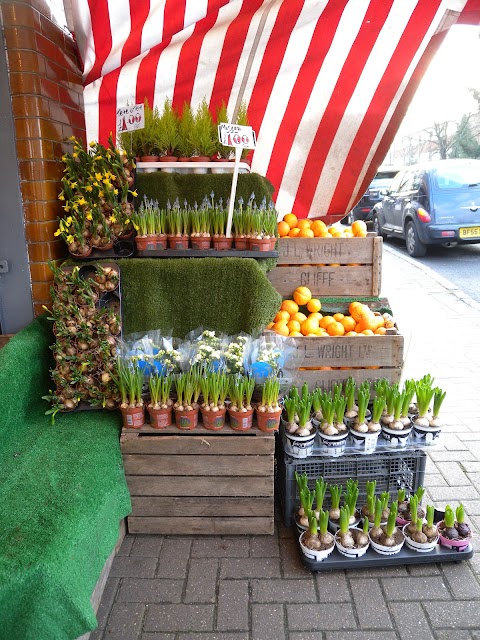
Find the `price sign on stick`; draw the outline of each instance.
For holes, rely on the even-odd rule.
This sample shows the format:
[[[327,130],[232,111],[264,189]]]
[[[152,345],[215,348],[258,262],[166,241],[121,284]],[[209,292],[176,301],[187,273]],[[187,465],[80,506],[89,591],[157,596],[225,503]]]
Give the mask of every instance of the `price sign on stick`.
[[[144,128],[145,124],[144,115],[144,104],[137,104],[135,105],[126,107],[118,108],[116,113],[117,117],[117,133],[121,133]]]
[[[256,137],[252,127],[226,123],[219,123],[218,128],[218,137],[222,145],[235,148],[235,161],[230,198],[226,233],[226,237],[231,237],[231,231],[237,181],[238,179],[239,163],[242,151],[242,149],[254,149],[256,145]]]

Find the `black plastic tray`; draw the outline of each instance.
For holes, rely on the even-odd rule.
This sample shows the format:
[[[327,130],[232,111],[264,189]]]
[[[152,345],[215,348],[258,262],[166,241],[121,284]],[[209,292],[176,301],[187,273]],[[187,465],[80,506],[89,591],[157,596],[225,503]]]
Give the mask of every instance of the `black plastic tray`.
[[[385,567],[398,565],[415,564],[422,564],[444,562],[458,562],[470,559],[473,555],[473,548],[471,544],[463,551],[458,551],[450,550],[438,544],[433,551],[426,553],[420,553],[412,550],[404,544],[400,552],[397,554],[390,556],[380,554],[369,548],[365,554],[359,558],[351,559],[344,556],[335,548],[331,555],[321,562],[316,562],[305,557],[301,550],[297,536],[297,546],[303,565],[308,569],[312,571],[318,571],[352,569],[360,569],[370,567]]]

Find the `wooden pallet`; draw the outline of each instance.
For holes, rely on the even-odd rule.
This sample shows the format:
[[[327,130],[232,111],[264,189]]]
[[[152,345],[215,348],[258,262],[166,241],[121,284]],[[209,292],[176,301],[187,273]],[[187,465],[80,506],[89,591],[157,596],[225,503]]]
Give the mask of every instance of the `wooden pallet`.
[[[255,427],[246,432],[235,432],[227,426],[219,432],[208,431],[200,425],[193,431],[181,432],[174,426],[160,432],[146,425],[139,430],[123,429],[120,441],[126,476],[132,499],[132,512],[128,519],[129,533],[234,535],[239,534],[274,534],[274,434],[260,432]]]
[[[309,287],[315,297],[327,296],[376,297],[380,295],[381,278],[382,239],[373,233],[364,238],[280,238],[278,242],[278,256],[277,266],[268,273],[269,280],[284,298],[290,298],[294,290],[301,285]]]

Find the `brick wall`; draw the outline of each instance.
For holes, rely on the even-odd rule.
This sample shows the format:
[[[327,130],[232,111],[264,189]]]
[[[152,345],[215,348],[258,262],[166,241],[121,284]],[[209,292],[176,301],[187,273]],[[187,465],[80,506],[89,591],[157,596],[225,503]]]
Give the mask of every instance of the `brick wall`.
[[[7,52],[13,116],[15,124],[17,155],[35,314],[42,313],[42,304],[48,304],[51,274],[46,261],[63,257],[67,254],[64,242],[55,238],[53,234],[57,227],[56,219],[62,212],[57,196],[60,190],[60,179],[63,172],[62,155],[69,147],[65,140],[73,134],[85,141],[85,132],[81,72],[75,43],[70,36],[54,23],[47,3],[42,0],[0,2],[0,15]]]

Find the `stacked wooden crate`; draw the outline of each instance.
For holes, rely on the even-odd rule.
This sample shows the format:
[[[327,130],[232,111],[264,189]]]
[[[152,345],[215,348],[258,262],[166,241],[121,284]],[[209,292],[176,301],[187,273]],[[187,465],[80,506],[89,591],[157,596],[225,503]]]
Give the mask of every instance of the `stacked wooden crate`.
[[[348,315],[348,303],[354,300],[364,301],[373,311],[390,309],[388,300],[379,298],[381,284],[382,239],[373,233],[364,238],[280,238],[279,243],[279,257],[277,267],[270,272],[269,279],[285,300],[291,298],[294,290],[299,286],[308,286],[313,296],[322,299],[322,314],[340,312]],[[372,382],[380,378],[386,378],[393,382],[400,379],[403,363],[404,338],[396,328],[387,330],[387,336],[359,336],[293,338],[303,357],[303,361],[298,378],[300,382],[306,381],[311,389],[317,386],[327,389],[351,376],[359,383],[368,380]]]
[[[200,424],[193,432],[181,432],[175,426],[160,432],[146,425],[139,430],[123,429],[120,441],[127,481],[132,499],[132,512],[128,518],[128,533],[179,534],[183,535],[200,534],[232,535],[237,534],[274,534],[274,433],[263,433],[254,428],[245,432],[235,432],[227,426],[219,432],[206,431]]]

